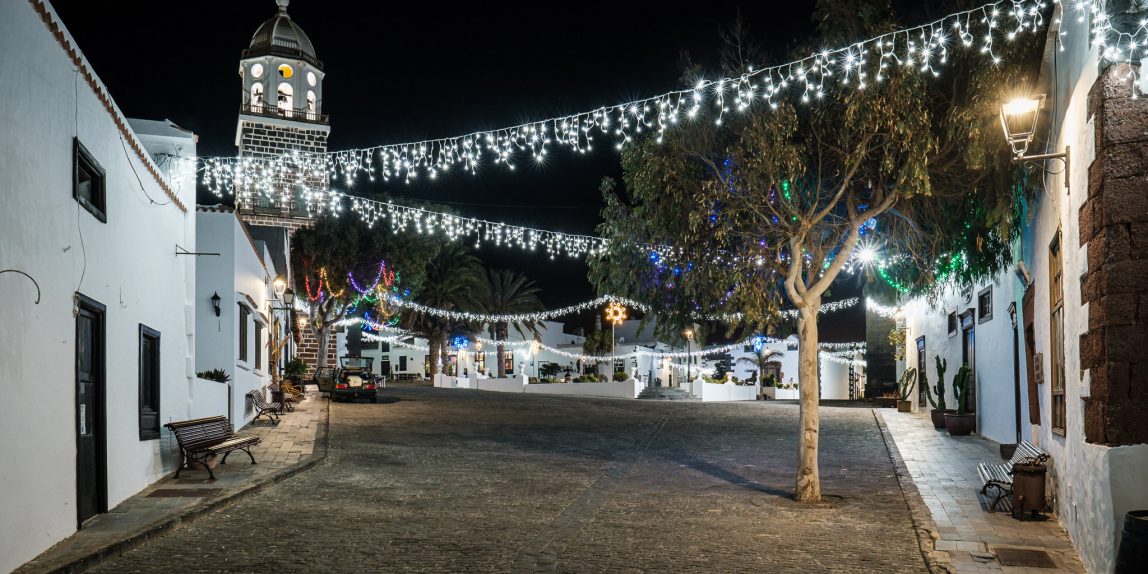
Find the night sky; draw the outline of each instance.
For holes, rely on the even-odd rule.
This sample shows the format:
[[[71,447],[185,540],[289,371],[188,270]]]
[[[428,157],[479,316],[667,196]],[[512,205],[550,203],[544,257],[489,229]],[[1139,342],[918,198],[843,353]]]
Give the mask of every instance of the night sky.
[[[679,89],[683,52],[714,76],[718,76],[719,29],[735,19],[739,10],[771,62],[784,61],[794,46],[813,34],[812,0],[777,2],[707,2],[692,9],[579,4],[561,13],[499,4],[387,3],[294,0],[287,12],[309,34],[325,70],[323,112],[330,116],[332,150],[450,136],[570,113]],[[53,5],[122,110],[131,117],[170,120],[198,134],[200,156],[233,156],[238,111],[242,95],[237,61],[258,26],[277,12],[274,0],[158,4],[151,2],[94,3],[89,0],[53,0]],[[459,214],[560,231],[593,234],[602,202],[598,187],[603,176],[621,176],[617,152],[602,146],[586,157],[556,150],[543,167],[524,160],[514,172],[491,165],[478,177],[460,173],[423,183],[359,183],[349,191],[362,195],[385,193],[451,205]],[[490,246],[479,252],[489,266],[518,268],[540,284],[547,307],[569,305],[594,297],[582,260],[550,260]],[[218,198],[201,194],[200,203],[218,203]]]

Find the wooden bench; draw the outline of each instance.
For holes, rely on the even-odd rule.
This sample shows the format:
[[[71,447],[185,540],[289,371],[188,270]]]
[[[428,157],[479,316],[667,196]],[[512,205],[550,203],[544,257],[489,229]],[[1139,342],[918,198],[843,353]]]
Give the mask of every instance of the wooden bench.
[[[262,442],[259,437],[245,437],[236,435],[232,430],[231,425],[227,418],[222,416],[209,417],[168,423],[163,425],[173,432],[177,440],[183,459],[175,475],[177,479],[184,468],[191,469],[193,463],[199,463],[208,470],[210,479],[215,480],[213,471],[208,462],[209,457],[224,454],[220,464],[225,464],[227,456],[233,451],[242,450],[248,454],[253,465],[256,462],[250,448]]]
[[[1027,441],[1019,443],[1013,456],[1008,463],[998,464],[979,463],[977,471],[983,484],[981,494],[988,496],[988,488],[995,487],[998,493],[988,511],[993,512],[1002,500],[1012,494],[1013,474],[1013,466],[1018,465],[1044,465],[1049,456],[1035,445]]]
[[[279,412],[283,411],[283,406],[281,402],[266,402],[261,391],[257,390],[253,390],[246,393],[247,400],[251,402],[253,408],[256,412],[256,416],[253,421],[265,416],[276,426],[279,422]]]

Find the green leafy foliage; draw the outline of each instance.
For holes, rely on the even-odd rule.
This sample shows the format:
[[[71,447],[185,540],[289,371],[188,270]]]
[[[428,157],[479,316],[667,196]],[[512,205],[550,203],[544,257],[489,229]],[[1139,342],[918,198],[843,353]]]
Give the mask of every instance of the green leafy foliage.
[[[231,380],[230,376],[224,369],[213,369],[205,371],[197,372],[197,377],[206,380],[214,381],[222,383],[225,383]]]
[[[286,363],[284,374],[289,377],[301,377],[307,372],[307,364],[305,360],[299,357],[295,357]]]
[[[492,269],[487,271],[488,287],[483,294],[482,309],[488,314],[510,314],[529,313],[544,310],[544,306],[539,296],[542,291],[523,274],[517,271]],[[511,323],[505,322],[493,323],[487,326],[493,338],[499,341],[507,340],[511,326],[523,336],[528,332],[537,334],[537,323],[528,321]],[[504,355],[504,347],[499,345],[498,377],[505,377],[505,365],[502,359]]]

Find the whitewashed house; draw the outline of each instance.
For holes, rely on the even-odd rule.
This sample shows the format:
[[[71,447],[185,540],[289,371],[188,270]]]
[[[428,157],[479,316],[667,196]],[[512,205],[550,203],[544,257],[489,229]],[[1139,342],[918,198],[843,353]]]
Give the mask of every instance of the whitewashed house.
[[[196,216],[197,234],[199,238],[196,283],[196,318],[197,332],[195,365],[197,373],[220,368],[231,377],[227,384],[197,379],[197,390],[202,390],[196,401],[197,416],[227,415],[237,431],[256,415],[245,395],[254,390],[266,395],[275,368],[270,359],[270,343],[278,328],[278,339],[282,339],[289,321],[282,301],[276,299],[273,280],[282,273],[286,284],[286,270],[276,270],[275,260],[284,261],[285,257],[274,258],[266,242],[255,239],[247,225],[238,218],[233,208],[222,206],[198,206]],[[285,228],[267,228],[285,235]],[[199,400],[204,394],[212,398]]]
[[[1028,208],[1028,217],[1010,269],[964,293],[948,293],[935,304],[918,300],[902,302],[907,350],[901,370],[927,361],[931,383],[936,381],[934,355],[948,358],[948,380],[963,361],[975,370],[975,392],[970,406],[976,409],[978,433],[1008,444],[1019,438],[1033,441],[1051,455],[1047,488],[1057,518],[1069,534],[1088,572],[1113,572],[1125,512],[1148,507],[1148,315],[1144,312],[1148,299],[1148,195],[1144,178],[1148,162],[1142,151],[1148,139],[1148,102],[1134,98],[1128,66],[1101,62],[1099,46],[1091,43],[1088,19],[1067,14],[1049,29],[1040,85],[1028,97],[1044,95],[1035,141],[1027,154],[1070,152],[1067,161],[1049,160],[1046,175],[1036,168],[1030,176],[1044,178],[1044,190]],[[1131,32],[1145,15],[1133,2],[1108,2],[1109,13],[1120,9],[1121,17],[1109,21],[1118,31]],[[1010,306],[1017,313],[1016,355]],[[1019,386],[1012,374],[1016,360]]]
[[[164,422],[188,418],[193,377],[195,258],[179,252],[196,250],[194,169],[184,169],[195,156],[195,136],[166,122],[128,122],[47,1],[0,2],[0,205],[0,270],[16,270],[0,274],[0,375],[6,395],[0,410],[0,517],[0,572],[16,568],[166,474],[176,463]]]

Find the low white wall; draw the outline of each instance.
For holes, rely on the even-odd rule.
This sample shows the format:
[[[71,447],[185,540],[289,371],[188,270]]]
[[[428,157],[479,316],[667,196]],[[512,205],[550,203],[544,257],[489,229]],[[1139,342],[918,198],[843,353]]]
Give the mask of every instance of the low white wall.
[[[509,378],[474,379],[475,387],[478,390],[501,392],[510,392],[521,393],[525,392],[523,389],[525,382],[524,377],[513,377]]]
[[[696,383],[692,386],[698,391],[693,394],[705,402],[749,401],[756,400],[757,392],[756,386],[746,386],[730,384],[716,384],[705,382],[700,383]]]
[[[780,400],[796,400],[800,398],[798,389],[782,389],[775,387],[766,387],[764,390],[767,397]]]
[[[199,418],[213,416],[228,416],[228,400],[229,384],[203,379],[197,377],[193,379],[192,385],[190,414],[189,418]]]
[[[535,394],[622,398],[636,398],[645,385],[636,378],[619,382],[585,383],[566,383],[532,384],[526,386],[525,392]]]

